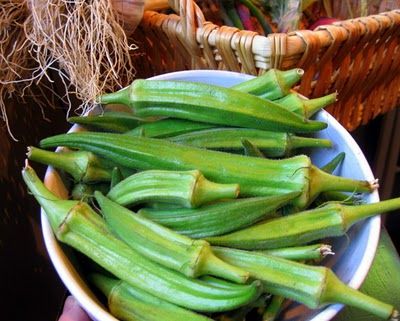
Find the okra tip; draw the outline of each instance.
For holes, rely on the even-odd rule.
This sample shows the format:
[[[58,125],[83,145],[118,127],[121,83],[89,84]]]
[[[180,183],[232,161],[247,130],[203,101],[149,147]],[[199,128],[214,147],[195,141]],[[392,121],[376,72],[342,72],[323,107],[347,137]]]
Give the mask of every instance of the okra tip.
[[[391,316],[390,321],[398,321],[400,316],[399,312],[395,309],[394,309]]]

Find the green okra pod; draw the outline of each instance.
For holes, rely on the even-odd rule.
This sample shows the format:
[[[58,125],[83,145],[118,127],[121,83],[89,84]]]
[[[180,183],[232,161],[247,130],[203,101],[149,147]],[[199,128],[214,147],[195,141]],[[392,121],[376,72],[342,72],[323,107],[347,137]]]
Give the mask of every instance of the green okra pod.
[[[183,119],[168,118],[150,122],[144,123],[129,131],[124,134],[135,136],[140,136],[157,138],[161,138],[175,136],[183,134],[194,131],[212,128],[218,126],[214,124],[209,124],[201,122],[197,122]]]
[[[182,208],[161,210],[157,209],[145,208],[140,209],[138,213],[162,225],[170,228],[182,234],[195,238],[200,238],[228,233],[245,227],[255,223],[262,219],[273,215],[277,209],[285,205],[298,195],[297,193],[290,193],[288,194],[264,197],[246,198],[216,203],[193,209],[188,209]]]
[[[394,307],[362,293],[344,284],[330,269],[320,266],[311,266],[266,254],[226,248],[213,248],[214,252],[225,261],[243,268],[249,271],[252,277],[262,281],[266,292],[288,298],[304,304],[310,308],[314,309],[329,303],[340,303],[352,306],[368,311],[372,314],[384,319],[389,319],[399,314]]]
[[[119,183],[124,179],[123,175],[119,167],[115,167],[112,169],[111,176],[110,188],[112,188]]]
[[[304,73],[305,72],[301,69],[296,68],[285,71],[283,71],[276,69],[271,69],[266,72],[262,75],[240,83],[236,85],[231,87],[231,88],[239,91],[249,93],[261,97],[265,99],[273,100],[278,99],[289,94],[291,88],[300,80]]]
[[[107,224],[114,233],[135,250],[150,259],[162,265],[175,270],[189,277],[197,277],[201,275],[208,274],[218,276],[239,283],[244,283],[248,278],[248,273],[242,270],[225,263],[214,255],[208,242],[201,240],[194,240],[179,234],[123,207],[107,198],[99,192],[95,192],[95,196]]]
[[[131,113],[123,112],[112,111],[108,111],[98,115],[93,115],[73,117],[68,118],[69,122],[82,125],[87,128],[92,129],[123,133],[132,129],[136,127],[140,124],[146,121],[135,116]]]
[[[31,160],[63,170],[73,177],[74,181],[88,183],[93,182],[110,181],[111,177],[112,165],[110,160],[105,160],[98,157],[91,152],[83,151],[52,152],[30,146],[28,149],[27,157]]]
[[[121,320],[128,321],[158,321],[162,320],[169,321],[212,321],[212,319],[189,310],[182,308],[152,295],[123,281],[105,276],[100,274],[91,274],[88,279],[100,289],[107,298],[108,307],[112,315]]]
[[[154,80],[137,79],[129,86],[119,91],[101,96],[99,100],[103,104],[120,103],[130,106],[139,117],[158,116],[179,118],[215,124],[276,131],[277,130],[292,132],[313,132],[326,128],[327,123],[307,120],[285,109],[273,102],[233,89],[202,83],[182,81]]]
[[[345,153],[343,152],[341,152],[336,155],[336,156],[323,166],[320,169],[326,172],[331,174],[332,173],[342,164],[345,157]]]
[[[148,201],[153,201],[177,204],[182,206],[191,208],[200,206],[200,205],[221,199],[225,199],[236,198],[239,194],[239,184],[221,184],[212,182],[206,179],[199,170],[183,171],[148,170],[131,175],[123,180],[112,188],[107,195],[111,199],[119,204],[127,206]]]
[[[71,198],[74,200],[78,200],[82,201],[87,202],[89,203],[94,196],[94,192],[97,190],[106,193],[109,191],[109,185],[105,183],[90,184],[84,183],[77,183],[72,187],[71,192]]]
[[[337,101],[337,93],[334,93],[320,97],[312,99],[308,99],[302,98],[299,94],[295,93],[291,93],[283,97],[273,101],[281,106],[294,113],[302,116],[305,118],[309,118],[322,109],[332,104]]]
[[[400,209],[400,197],[375,203],[349,206],[337,203],[329,203],[318,208],[305,211],[295,214],[270,220],[239,231],[224,235],[206,238],[212,245],[220,245],[245,249],[264,249],[302,245],[310,242],[328,237],[342,236],[352,225],[361,220],[384,212]]]
[[[268,157],[279,157],[289,155],[296,149],[309,147],[320,148],[328,148],[332,147],[332,142],[327,139],[304,137],[296,136],[290,133],[276,132],[253,129],[241,128],[213,128],[211,129],[201,130],[167,138],[169,140],[173,142],[185,145],[202,148],[232,151],[238,151],[242,150],[243,146],[242,140],[245,139],[249,141],[263,152]]]
[[[44,148],[60,146],[67,146],[91,151],[120,165],[128,168],[144,170],[151,169],[174,170],[200,170],[206,178],[218,183],[230,183],[239,184],[241,197],[247,197],[277,195],[295,192],[302,193],[290,203],[300,208],[304,208],[318,196],[320,192],[332,190],[366,192],[370,192],[377,188],[376,182],[371,182],[330,175],[313,166],[309,157],[302,155],[285,159],[275,160],[238,155],[186,146],[163,140],[151,138],[139,137],[132,139],[126,135],[103,133],[80,132],[54,136],[42,140],[40,144]]]
[[[320,260],[329,255],[335,255],[330,245],[319,243],[321,244],[313,244],[309,245],[292,247],[280,248],[265,250],[259,251],[262,253],[284,258],[286,259],[299,261],[308,260]]]
[[[42,207],[58,240],[74,248],[87,256],[106,270],[122,280],[161,299],[180,306],[198,311],[212,312],[230,310],[246,304],[254,299],[259,295],[258,284],[254,283],[246,285],[234,284],[233,289],[228,288],[231,283],[227,282],[225,288],[213,286],[200,280],[188,278],[177,272],[166,268],[145,258],[116,237],[107,227],[103,219],[84,202],[60,199],[48,190],[40,180],[32,168],[28,164],[23,170],[22,175],[30,191]],[[242,291],[239,295],[238,286],[242,287]]]
[[[282,309],[282,306],[285,299],[283,296],[277,295],[273,295],[268,305],[264,311],[262,319],[262,321],[276,321],[279,314]]]

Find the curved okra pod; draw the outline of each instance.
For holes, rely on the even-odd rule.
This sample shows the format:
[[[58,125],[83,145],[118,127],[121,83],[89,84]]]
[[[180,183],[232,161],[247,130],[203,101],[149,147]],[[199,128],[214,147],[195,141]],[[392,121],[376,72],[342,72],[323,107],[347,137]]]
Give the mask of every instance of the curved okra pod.
[[[212,321],[212,319],[189,310],[182,308],[152,295],[123,281],[112,278],[99,274],[91,274],[88,279],[100,289],[107,298],[108,307],[112,315],[122,320],[129,321],[158,321],[162,320],[169,321]]]
[[[290,89],[300,80],[304,73],[305,72],[301,69],[296,68],[285,71],[283,71],[276,69],[271,69],[266,72],[262,75],[240,83],[236,85],[231,87],[231,88],[239,91],[249,93],[261,97],[265,99],[273,100],[278,99],[289,94]]]
[[[194,131],[213,128],[218,125],[200,122],[190,121],[190,120],[170,118],[166,118],[151,122],[144,123],[129,131],[125,132],[126,135],[159,138],[169,137],[183,134]]]
[[[103,160],[90,152],[84,151],[53,152],[52,152],[33,147],[28,147],[27,157],[31,160],[63,170],[72,176],[75,181],[87,183],[93,182],[110,181],[111,179],[112,166],[108,160]]]
[[[298,195],[297,193],[291,193],[289,194],[263,197],[247,198],[214,203],[209,205],[205,205],[195,209],[188,209],[182,208],[161,210],[157,209],[146,208],[140,209],[138,213],[162,225],[170,228],[184,235],[194,238],[200,238],[228,233],[251,225],[262,219],[273,215],[277,209],[285,205]]]
[[[79,251],[88,257],[118,278],[130,284],[159,298],[180,306],[199,311],[215,312],[233,309],[246,304],[254,299],[259,295],[258,284],[254,283],[246,285],[233,284],[232,290],[228,281],[225,288],[213,286],[200,280],[188,278],[177,272],[166,268],[145,258],[116,237],[107,227],[103,219],[84,202],[60,199],[48,190],[40,180],[32,168],[27,165],[22,172],[23,178],[29,189],[44,210],[57,239]],[[238,287],[241,287],[242,291],[239,295]]]
[[[249,271],[252,277],[262,281],[266,292],[276,295],[280,295],[304,304],[313,309],[329,303],[341,303],[359,308],[384,319],[389,319],[399,314],[394,307],[362,293],[344,284],[330,269],[320,266],[312,266],[261,253],[225,248],[213,248],[214,252],[225,261],[243,268]]]
[[[212,245],[220,245],[245,249],[265,249],[301,245],[313,241],[328,237],[342,236],[352,225],[361,220],[384,212],[400,209],[400,198],[392,199],[370,204],[348,206],[337,203],[330,203],[315,209],[305,211],[295,214],[270,220],[239,231],[224,235],[206,238]]]
[[[377,188],[376,182],[371,182],[330,175],[313,166],[309,157],[301,155],[285,159],[274,160],[255,157],[244,156],[180,145],[172,142],[153,138],[137,137],[133,139],[125,135],[105,133],[79,132],[54,136],[42,140],[40,144],[44,148],[60,146],[79,148],[93,152],[118,164],[127,168],[144,170],[151,169],[174,170],[200,170],[206,178],[218,183],[230,183],[239,184],[241,197],[247,197],[277,195],[296,192],[301,194],[290,203],[300,208],[304,208],[322,192],[331,190],[356,192],[370,192]]]
[[[203,240],[194,240],[179,234],[150,220],[135,213],[103,196],[100,192],[96,192],[95,196],[107,224],[114,233],[132,248],[146,257],[162,265],[175,270],[189,277],[197,277],[201,275],[208,274],[218,276],[239,283],[244,283],[248,277],[248,273],[242,270],[225,263],[219,259],[213,254],[209,243]]]
[[[82,125],[89,128],[89,129],[93,129],[123,133],[137,127],[140,123],[145,122],[145,120],[137,117],[130,113],[124,112],[111,111],[107,111],[102,114],[98,115],[93,115],[73,117],[68,118],[69,122]]]
[[[239,184],[220,184],[209,181],[197,170],[183,171],[149,170],[134,174],[123,180],[112,188],[107,195],[112,200],[122,205],[131,205],[148,201],[154,201],[177,204],[191,208],[220,199],[231,198],[236,198],[239,194]]]
[[[291,93],[283,97],[273,101],[276,103],[290,111],[294,113],[302,116],[307,119],[311,117],[316,113],[322,109],[332,104],[337,101],[337,93],[328,94],[328,95],[312,99],[306,99],[302,98],[296,93]]]
[[[307,120],[285,109],[274,102],[232,89],[209,84],[183,81],[147,80],[137,79],[130,86],[114,93],[106,94],[100,97],[100,103],[106,104],[113,103],[120,103],[130,106],[138,116],[143,117],[153,116],[172,117],[215,124],[267,130],[277,130],[289,132],[313,132],[326,128],[327,123]]]
[[[304,137],[296,136],[290,133],[276,132],[253,129],[241,128],[213,128],[211,129],[201,130],[167,138],[169,140],[173,142],[189,146],[211,149],[234,151],[238,151],[242,150],[243,146],[242,140],[245,139],[249,141],[258,148],[268,157],[279,157],[289,155],[296,149],[309,147],[320,148],[328,148],[332,147],[332,142],[327,139]]]

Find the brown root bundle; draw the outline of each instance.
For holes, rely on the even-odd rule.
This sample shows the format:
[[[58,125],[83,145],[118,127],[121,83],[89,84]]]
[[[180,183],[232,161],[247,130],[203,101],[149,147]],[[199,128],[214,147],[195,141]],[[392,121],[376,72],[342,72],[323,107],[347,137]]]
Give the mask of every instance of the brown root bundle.
[[[25,89],[34,83],[39,85],[43,83],[50,82],[59,77],[65,88],[65,92],[56,91],[71,109],[71,93],[83,103],[75,109],[82,113],[95,104],[96,97],[103,92],[119,89],[132,81],[135,73],[131,58],[131,50],[135,49],[135,45],[130,45],[121,23],[114,12],[111,0],[0,0],[1,5],[0,18],[0,96],[1,117],[7,122],[7,117],[4,105],[4,99],[6,94],[18,93],[18,97],[26,94]]]

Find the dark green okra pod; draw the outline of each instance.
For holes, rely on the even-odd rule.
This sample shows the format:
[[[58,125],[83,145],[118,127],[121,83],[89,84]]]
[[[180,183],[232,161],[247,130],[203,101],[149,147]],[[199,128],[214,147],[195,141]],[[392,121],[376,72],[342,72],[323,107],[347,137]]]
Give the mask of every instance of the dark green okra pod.
[[[285,299],[283,296],[277,295],[273,295],[268,305],[264,311],[262,319],[264,321],[276,321],[279,314],[282,309],[282,306]]]
[[[310,308],[314,309],[329,303],[341,303],[359,308],[369,312],[384,319],[389,319],[399,314],[394,307],[364,294],[344,284],[330,269],[320,266],[311,266],[266,254],[226,248],[213,248],[214,252],[223,260],[243,268],[249,271],[251,276],[262,281],[266,292],[285,297],[304,304]]]
[[[201,148],[234,151],[240,151],[243,147],[242,140],[245,139],[249,141],[258,148],[268,157],[279,157],[289,155],[296,149],[309,147],[318,148],[328,148],[332,147],[332,142],[327,139],[304,137],[296,136],[292,134],[285,133],[243,128],[213,128],[211,129],[201,130],[167,138],[169,140],[173,142],[185,145]]]
[[[218,125],[213,124],[209,124],[201,122],[197,122],[183,119],[167,118],[151,122],[144,123],[129,131],[124,134],[134,136],[140,136],[158,138],[162,138],[175,136],[183,134],[194,131],[213,128]]]
[[[305,72],[301,69],[296,68],[285,71],[283,71],[276,69],[271,69],[266,72],[262,75],[240,83],[230,88],[243,92],[249,93],[266,99],[273,100],[278,99],[289,94],[291,88],[300,80],[304,73]]]
[[[119,204],[127,206],[148,201],[153,201],[177,204],[182,206],[191,208],[200,206],[200,205],[221,199],[225,199],[236,198],[239,194],[239,184],[220,184],[209,181],[197,170],[183,171],[149,170],[134,174],[123,180],[112,188],[107,195],[111,199]]]
[[[182,234],[195,238],[200,238],[228,233],[251,225],[264,218],[274,215],[275,211],[286,204],[292,199],[298,195],[296,192],[288,194],[266,197],[246,198],[205,205],[195,209],[188,209],[182,208],[161,210],[157,209],[145,208],[139,210],[140,214],[158,223],[168,227]]]
[[[237,155],[216,151],[201,149],[189,146],[185,146],[159,139],[140,137],[133,139],[125,135],[105,133],[80,132],[54,136],[41,140],[41,146],[45,148],[60,146],[67,146],[91,151],[120,165],[128,168],[144,170],[151,169],[176,170],[190,170],[197,169],[201,171],[207,179],[220,183],[234,183],[240,185],[240,196],[245,197],[277,195],[295,192],[302,193],[291,202],[299,208],[304,208],[318,196],[320,192],[332,190],[370,192],[377,187],[375,182],[362,181],[330,175],[313,166],[309,157],[302,155],[286,159],[275,160]]]
[[[352,225],[361,220],[384,212],[400,209],[400,197],[375,203],[350,206],[344,205],[337,203],[329,203],[318,208],[301,212],[289,216],[273,219],[239,231],[224,235],[206,238],[212,244],[247,249],[265,249],[301,245],[313,241],[328,237],[342,236]]]
[[[132,248],[146,257],[162,265],[175,270],[189,277],[197,277],[201,275],[208,274],[218,276],[239,283],[244,283],[248,277],[248,273],[242,270],[225,263],[219,259],[213,254],[209,243],[203,240],[194,240],[179,234],[123,207],[107,198],[103,196],[100,192],[96,192],[95,196],[106,222],[110,229]]]
[[[100,102],[104,104],[115,103],[120,103],[130,106],[139,117],[156,116],[171,117],[216,124],[249,128],[253,128],[273,131],[277,130],[289,132],[313,132],[326,128],[327,124],[322,122],[307,120],[285,109],[276,103],[233,89],[201,83],[182,81],[154,80],[147,80],[137,79],[129,86],[117,92],[104,95],[100,97]]]
[[[93,274],[88,276],[92,283],[103,292],[103,294],[107,297],[108,307],[112,315],[121,320],[128,321],[158,321],[162,320],[167,321],[212,321],[212,319],[189,310],[184,309],[152,295],[123,281],[97,274]]]
[[[188,278],[177,272],[166,268],[145,258],[116,237],[107,227],[103,219],[91,209],[89,205],[83,202],[59,199],[44,186],[32,168],[27,165],[22,172],[23,178],[29,189],[44,210],[57,239],[81,252],[118,278],[155,296],[177,305],[198,311],[212,312],[230,310],[244,305],[256,298],[259,294],[258,285],[254,283],[247,285],[234,284],[231,289],[228,281],[225,288],[213,286],[201,280]],[[237,291],[240,286],[243,292]]]
[[[135,116],[131,113],[123,112],[111,111],[107,111],[102,114],[98,115],[90,115],[86,116],[72,117],[68,118],[69,122],[82,125],[89,128],[89,129],[93,129],[123,133],[132,129],[136,127],[143,122],[146,121]]]

